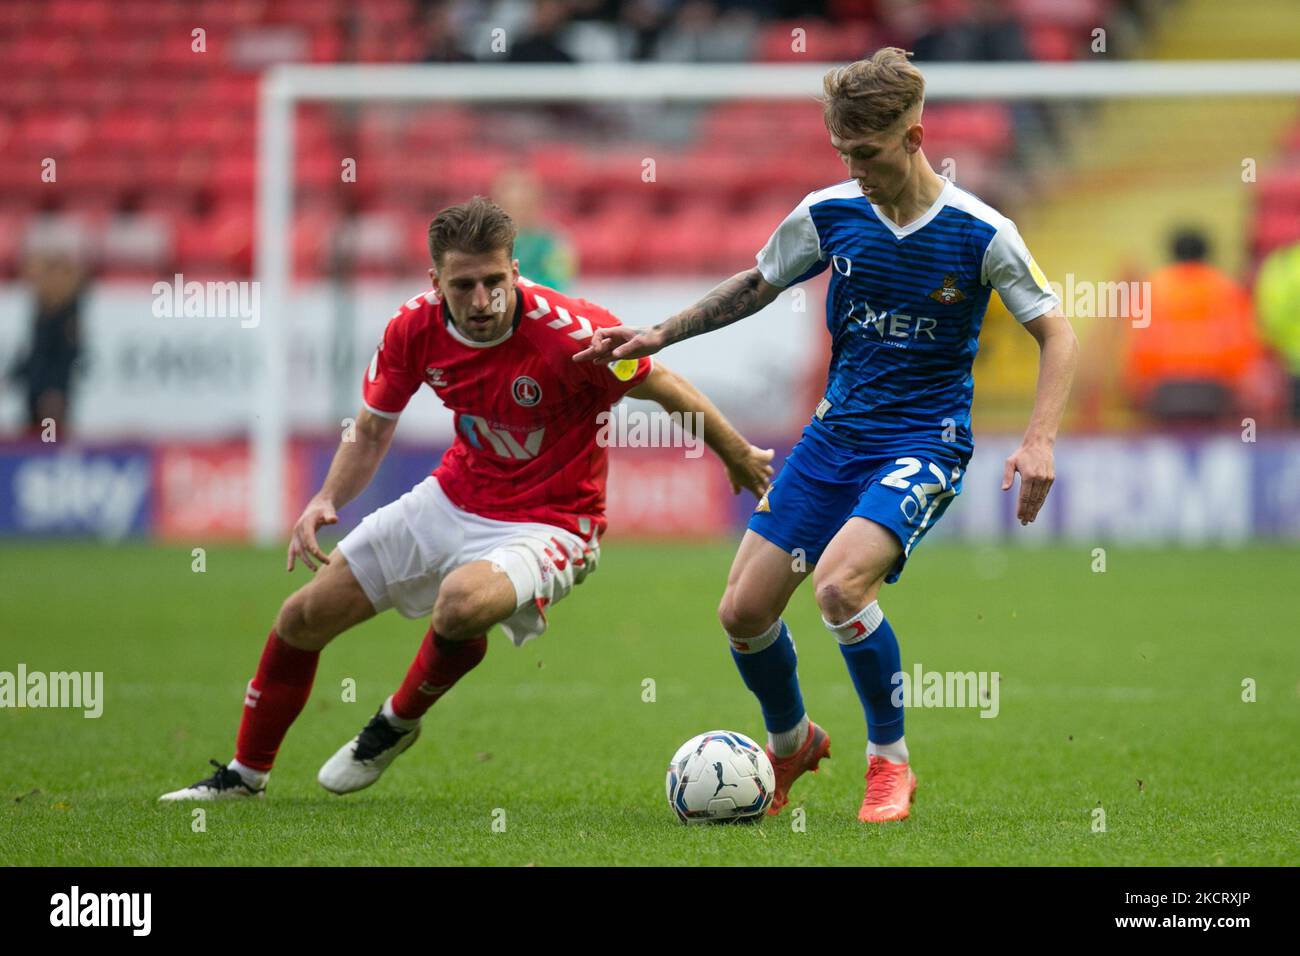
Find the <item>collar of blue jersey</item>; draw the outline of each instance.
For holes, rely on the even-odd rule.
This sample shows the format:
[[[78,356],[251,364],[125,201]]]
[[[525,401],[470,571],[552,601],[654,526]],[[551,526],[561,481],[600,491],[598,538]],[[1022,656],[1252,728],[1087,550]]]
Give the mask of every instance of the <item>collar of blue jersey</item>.
[[[952,181],[942,176],[944,183],[939,194],[929,208],[916,219],[904,226],[900,226],[891,219],[883,214],[875,204],[868,201],[872,211],[879,221],[884,225],[898,238],[903,238],[919,230],[933,220],[948,202],[950,191],[953,187]]]
[[[518,327],[522,317],[522,292],[516,287],[516,307],[511,327],[502,335],[492,341],[480,342],[469,339],[462,334],[451,319],[449,310],[445,310],[444,323],[449,334],[459,342],[469,347],[476,348],[487,348],[500,344],[510,338]]]

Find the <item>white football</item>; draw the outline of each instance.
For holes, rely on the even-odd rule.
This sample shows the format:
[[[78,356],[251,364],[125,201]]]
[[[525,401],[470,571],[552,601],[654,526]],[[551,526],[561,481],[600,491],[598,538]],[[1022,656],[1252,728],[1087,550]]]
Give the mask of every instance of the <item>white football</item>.
[[[765,751],[746,735],[730,731],[716,730],[698,735],[682,745],[673,757],[667,771],[666,788],[669,805],[683,823],[739,821],[760,819],[771,803],[775,784],[774,771]]]

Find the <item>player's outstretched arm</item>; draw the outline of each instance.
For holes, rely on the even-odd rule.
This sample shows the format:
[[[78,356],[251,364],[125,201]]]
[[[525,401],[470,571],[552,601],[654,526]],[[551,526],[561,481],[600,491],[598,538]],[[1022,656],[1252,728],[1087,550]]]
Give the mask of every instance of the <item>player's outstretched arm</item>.
[[[1011,489],[1016,471],[1021,474],[1021,482],[1016,515],[1024,526],[1036,519],[1054,480],[1053,448],[1077,365],[1079,345],[1071,324],[1058,307],[1026,323],[1023,327],[1039,342],[1040,362],[1035,401],[1029,425],[1020,446],[1005,462],[1002,491]]]
[[[715,405],[686,379],[657,362],[644,381],[629,391],[631,396],[656,402],[667,411],[681,413],[685,422],[701,422],[703,440],[725,464],[734,494],[746,488],[760,499],[770,483],[773,473],[771,463],[774,453],[773,449],[760,449],[750,444],[732,425]],[[696,419],[696,412],[703,417]]]
[[[288,550],[286,570],[292,571],[297,558],[313,573],[317,568],[313,560],[328,564],[328,558],[319,547],[316,534],[320,527],[337,523],[337,510],[355,498],[371,481],[389,447],[397,420],[378,416],[364,408],[358,413],[354,430],[341,441],[321,489],[309,502],[293,528]]]
[[[651,355],[674,342],[720,328],[756,313],[776,299],[783,288],[769,284],[755,268],[737,274],[721,283],[695,304],[661,323],[644,330],[625,326],[596,330],[588,347],[572,356],[575,361],[593,361],[599,364]]]

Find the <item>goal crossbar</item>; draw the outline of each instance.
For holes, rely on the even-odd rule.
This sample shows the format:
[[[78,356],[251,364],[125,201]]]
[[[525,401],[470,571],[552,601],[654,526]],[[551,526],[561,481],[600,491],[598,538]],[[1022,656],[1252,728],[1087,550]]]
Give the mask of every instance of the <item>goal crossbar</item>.
[[[256,210],[256,278],[260,285],[261,318],[257,328],[263,365],[250,429],[254,536],[259,544],[273,544],[283,527],[288,426],[286,404],[290,386],[286,379],[288,336],[283,314],[290,283],[295,105],[301,102],[411,101],[496,102],[586,101],[593,102],[701,102],[744,99],[811,100],[820,92],[823,73],[839,64],[619,64],[567,65],[433,65],[289,64],[269,68],[262,77],[259,95]],[[943,64],[924,64],[927,100],[1077,100],[1154,97],[1300,95],[1300,61],[1164,61],[1160,62]]]

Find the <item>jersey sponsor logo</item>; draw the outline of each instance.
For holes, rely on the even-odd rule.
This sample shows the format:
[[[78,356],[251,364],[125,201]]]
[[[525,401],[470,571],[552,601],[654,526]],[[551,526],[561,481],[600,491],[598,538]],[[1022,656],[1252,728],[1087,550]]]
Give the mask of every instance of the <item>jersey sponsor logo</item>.
[[[512,396],[516,403],[524,407],[534,407],[541,401],[542,391],[540,385],[536,380],[528,376],[519,376],[512,382]]]
[[[929,298],[946,305],[951,305],[963,300],[967,297],[960,289],[956,287],[957,277],[951,273],[944,276],[942,287],[929,293]]]
[[[443,368],[426,367],[425,374],[431,387],[438,388],[448,385]]]
[[[499,456],[519,460],[528,460],[536,457],[540,449],[544,435],[545,427],[528,432],[521,443],[510,430],[492,426],[487,420],[479,416],[461,414],[457,424],[458,430],[468,444],[477,449],[484,450],[489,448]]]
[[[865,330],[872,331],[888,344],[900,345],[904,342],[891,340],[917,340],[923,334],[931,341],[935,340],[934,330],[938,325],[938,319],[924,316],[914,316],[885,310],[878,313],[867,303],[861,303],[864,313],[863,317],[859,319],[853,315],[859,304],[851,302],[845,318],[858,324]]]

